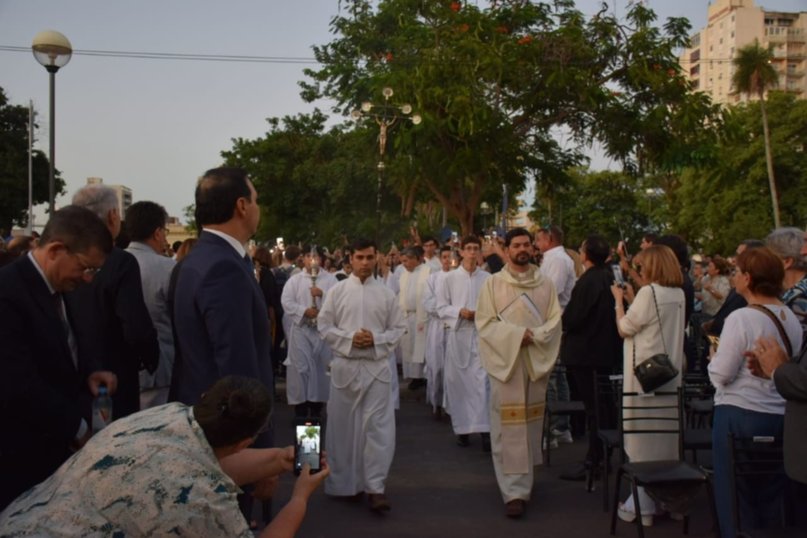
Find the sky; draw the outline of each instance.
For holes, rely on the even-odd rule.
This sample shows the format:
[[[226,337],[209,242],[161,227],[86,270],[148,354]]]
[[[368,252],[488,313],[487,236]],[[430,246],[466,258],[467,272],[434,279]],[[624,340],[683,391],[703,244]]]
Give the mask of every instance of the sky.
[[[98,0],[0,0],[0,46],[28,48],[22,52],[0,50],[0,84],[12,104],[27,105],[30,99],[38,113],[38,147],[47,152],[49,132],[48,75],[29,50],[34,36],[42,30],[57,30],[69,38],[75,51],[101,51],[256,56],[288,59],[269,63],[226,62],[104,57],[77,54],[56,74],[56,164],[67,184],[67,195],[57,199],[57,206],[69,203],[69,197],[91,177],[102,177],[106,184],[123,184],[132,189],[134,201],[150,200],[163,204],[171,215],[182,217],[182,208],[192,203],[195,181],[205,170],[221,164],[220,152],[232,148],[232,138],[257,138],[268,132],[266,118],[310,112],[316,105],[330,114],[329,102],[306,103],[299,97],[303,68],[314,68],[312,46],[331,41],[329,22],[340,10],[339,0],[146,0],[130,1]],[[689,18],[695,31],[705,25],[708,0],[645,0],[663,21],[672,16]],[[756,3],[766,8],[787,11],[807,10],[807,0],[763,0]],[[577,0],[578,9],[590,15],[602,5],[599,0]],[[607,1],[618,16],[624,15],[629,1]],[[44,210],[38,208],[36,224],[44,224]]]

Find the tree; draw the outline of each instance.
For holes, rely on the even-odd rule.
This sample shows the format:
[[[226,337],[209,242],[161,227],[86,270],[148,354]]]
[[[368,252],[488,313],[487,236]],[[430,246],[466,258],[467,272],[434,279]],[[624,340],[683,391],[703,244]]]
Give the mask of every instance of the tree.
[[[27,107],[9,104],[5,91],[0,87],[0,193],[0,228],[9,232],[14,224],[27,225],[28,189],[28,133],[29,111]],[[46,202],[49,197],[48,183],[49,173],[48,158],[40,150],[33,150],[33,173],[32,196],[34,204]],[[64,182],[57,173],[56,182],[56,190],[59,195],[64,189]]]
[[[624,25],[605,10],[588,20],[567,0],[544,3],[510,0],[493,2],[485,9],[463,2],[408,0],[345,0],[344,14],[332,20],[333,42],[313,49],[322,69],[305,71],[311,80],[302,84],[305,100],[328,97],[336,101],[335,111],[344,115],[364,101],[376,98],[383,86],[392,86],[404,100],[410,100],[425,121],[416,128],[400,128],[394,136],[387,183],[402,200],[402,216],[409,217],[414,201],[437,200],[459,224],[464,234],[473,231],[474,214],[482,201],[496,207],[501,200],[502,184],[515,197],[530,178],[550,191],[569,181],[566,171],[585,162],[584,149],[596,140],[603,143],[609,155],[622,160],[628,170],[640,173],[653,165],[665,169],[683,166],[698,158],[699,134],[714,109],[706,97],[692,94],[678,67],[675,49],[686,43],[689,26],[685,19],[670,19],[662,31],[652,25],[656,15],[639,3],[633,4]],[[565,133],[569,143],[558,143],[558,133]]]
[[[781,224],[778,193],[774,173],[768,120],[765,102],[765,91],[769,88],[775,86],[778,81],[778,75],[771,64],[773,56],[769,49],[762,47],[756,39],[753,43],[739,49],[736,56],[733,60],[735,71],[732,77],[732,85],[736,91],[750,95],[754,94],[758,97],[762,121],[768,179],[773,211],[774,225],[778,228]]]
[[[618,240],[625,240],[630,245],[638,245],[643,235],[650,227],[648,213],[650,209],[639,180],[624,173],[611,171],[591,172],[581,169],[573,169],[568,172],[569,180],[562,189],[554,193],[552,201],[555,205],[555,213],[550,223],[560,224],[564,230],[566,246],[578,246],[589,234],[596,233],[608,238],[615,247]],[[539,203],[531,217],[540,222],[542,215],[547,215],[545,203]]]
[[[376,186],[375,163],[370,160],[377,132],[370,129],[347,130],[339,126],[325,130],[326,117],[318,110],[313,113],[268,119],[270,130],[263,137],[253,140],[235,139],[231,150],[222,153],[227,165],[243,167],[248,171],[258,192],[262,215],[258,239],[273,242],[275,237],[283,236],[286,244],[309,241],[329,245],[341,244],[344,237],[374,237],[376,228],[375,216]],[[399,236],[406,228],[406,223],[391,217],[399,213],[396,201],[387,196],[382,199],[384,239]],[[356,158],[366,154],[366,159]]]
[[[672,228],[686,237],[691,245],[711,253],[731,254],[740,240],[765,237],[775,225],[769,205],[759,202],[768,198],[769,190],[765,145],[759,110],[760,103],[756,101],[727,108],[721,125],[716,153],[720,158],[702,166],[689,168],[680,176],[680,187],[673,192],[670,216]],[[798,99],[792,94],[772,90],[768,97],[767,108],[770,121],[778,127],[771,134],[771,145],[778,186],[781,197],[781,220],[786,225],[803,227],[807,221],[807,207],[802,203],[807,197],[807,101]]]

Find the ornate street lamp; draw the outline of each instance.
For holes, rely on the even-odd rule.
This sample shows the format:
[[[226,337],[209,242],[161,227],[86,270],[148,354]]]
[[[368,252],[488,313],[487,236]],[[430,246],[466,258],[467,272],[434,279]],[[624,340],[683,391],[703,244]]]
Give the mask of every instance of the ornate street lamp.
[[[383,175],[385,171],[385,151],[389,132],[400,120],[409,121],[416,126],[423,120],[419,114],[412,114],[412,106],[407,103],[399,105],[389,101],[394,94],[392,87],[383,87],[382,94],[384,101],[381,105],[366,101],[361,104],[361,108],[352,111],[351,116],[355,121],[365,117],[371,117],[379,127],[379,161],[377,165],[378,176],[376,210],[377,215],[376,240],[381,228],[381,204]]]
[[[49,172],[49,212],[53,215],[55,196],[55,75],[58,70],[69,62],[72,55],[72,48],[68,39],[62,34],[56,31],[48,30],[39,33],[33,38],[32,51],[37,61],[46,68],[50,77],[50,137],[49,160],[50,165]]]

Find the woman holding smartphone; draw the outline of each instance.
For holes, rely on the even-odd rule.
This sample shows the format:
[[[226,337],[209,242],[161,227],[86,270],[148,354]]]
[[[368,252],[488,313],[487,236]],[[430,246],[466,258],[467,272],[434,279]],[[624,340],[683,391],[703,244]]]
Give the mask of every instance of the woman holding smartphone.
[[[268,497],[275,488],[277,475],[293,470],[294,448],[249,449],[255,438],[267,426],[271,407],[271,395],[259,380],[229,375],[215,383],[194,407],[172,403],[146,410],[115,421],[97,434],[49,478],[21,496],[0,514],[0,528],[4,535],[55,536],[103,535],[152,536],[182,535],[255,537],[239,508],[236,497],[242,485],[255,484],[254,496]],[[259,536],[266,538],[293,536],[302,522],[309,497],[330,473],[323,460],[321,473],[310,474],[307,462],[295,484],[290,500]]]
[[[657,354],[666,353],[679,372],[677,377],[660,387],[658,391],[674,391],[680,386],[684,360],[683,348],[685,321],[683,275],[675,255],[669,247],[661,245],[653,245],[641,251],[633,259],[637,283],[641,286],[634,299],[632,288],[628,285],[625,291],[617,285],[612,286],[611,290],[615,299],[616,321],[619,334],[624,338],[623,365],[623,392],[642,392],[641,386],[634,374],[634,362],[639,362]],[[662,460],[674,460],[679,457],[677,434],[632,434],[624,437],[625,450],[631,462]],[[657,511],[655,501],[639,486],[639,501],[643,526],[650,526]],[[674,404],[674,396],[633,396],[624,398],[624,405],[635,405],[652,406]],[[618,516],[625,521],[634,521],[637,516],[632,494],[619,507]],[[662,421],[641,420],[632,422],[625,429],[664,429],[669,427],[669,423]],[[624,418],[633,418],[650,415],[659,417],[660,411],[632,409],[624,412]],[[630,308],[625,312],[623,304],[624,297],[630,302]]]
[[[751,351],[759,337],[773,337],[785,349],[791,349],[790,356],[801,347],[802,337],[801,327],[794,313],[780,301],[784,271],[783,263],[769,248],[746,249],[737,258],[737,270],[734,276],[735,290],[748,302],[748,306],[735,311],[727,317],[717,350],[708,367],[709,378],[716,388],[713,430],[713,454],[715,498],[721,534],[724,538],[735,536],[730,479],[728,434],[744,439],[760,436],[782,437],[785,401],[778,393],[772,380],[754,376],[746,366],[746,352]],[[742,528],[764,527],[771,521],[778,521],[778,511],[785,480],[783,474],[780,480],[765,479],[749,488],[747,482],[739,482],[739,510]]]

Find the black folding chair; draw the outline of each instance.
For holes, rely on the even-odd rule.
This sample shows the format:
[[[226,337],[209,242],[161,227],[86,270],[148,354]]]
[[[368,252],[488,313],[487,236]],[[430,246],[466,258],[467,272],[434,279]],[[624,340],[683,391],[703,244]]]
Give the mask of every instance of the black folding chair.
[[[792,523],[792,507],[787,501],[786,491],[788,483],[784,472],[782,439],[765,436],[757,436],[750,438],[739,438],[729,433],[730,478],[732,497],[732,515],[738,537],[751,538],[760,538],[768,536],[784,537],[789,536],[796,536],[797,529],[788,530],[784,528]],[[749,530],[742,531],[739,503],[740,499],[740,483],[743,483],[747,494],[754,490],[756,485],[770,484],[772,480],[781,480],[783,488],[779,502],[780,528]],[[800,536],[805,534],[802,528]]]
[[[698,463],[698,451],[706,451],[712,449],[712,436],[713,400],[714,388],[706,375],[700,374],[686,374],[684,378],[683,393],[685,422],[684,427],[684,451],[691,451],[693,463]]]
[[[622,390],[623,375],[599,375],[595,373],[595,400],[597,404],[595,410],[595,422],[596,434],[603,446],[603,457],[601,477],[601,485],[603,493],[603,511],[607,512],[609,505],[609,477],[611,470],[611,459],[614,450],[622,448],[622,440],[616,423]],[[592,492],[594,488],[594,470],[590,468],[587,479],[587,491]]]
[[[678,459],[670,460],[635,462],[622,462],[617,473],[611,521],[611,535],[616,534],[617,512],[621,482],[623,478],[630,482],[634,503],[634,508],[637,515],[635,522],[639,538],[644,538],[638,487],[648,488],[666,486],[706,485],[710,500],[710,505],[713,506],[711,485],[702,469],[684,461],[683,438],[683,392],[681,387],[674,392],[656,392],[654,396],[672,396],[672,403],[665,403],[650,399],[642,406],[643,394],[623,392],[618,425],[623,448],[626,435],[677,435]],[[684,513],[683,526],[683,533],[688,535],[689,515]],[[643,413],[639,416],[625,416],[625,411],[637,411]],[[649,422],[656,422],[664,425],[659,427],[641,426]],[[633,398],[638,401],[626,404],[625,397]]]
[[[583,402],[578,400],[567,401],[547,400],[545,406],[543,428],[543,443],[545,466],[550,467],[551,439],[551,424],[553,416],[564,415],[570,416],[579,415],[585,415],[585,407]]]

